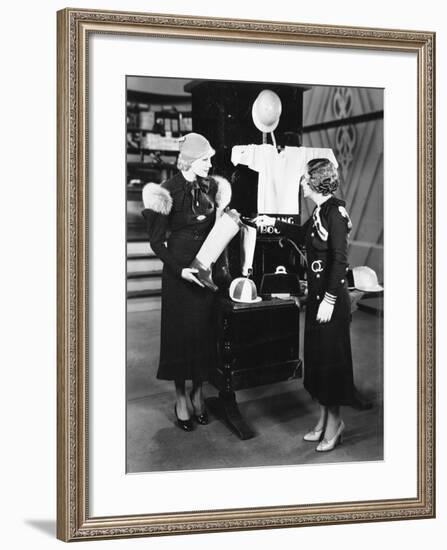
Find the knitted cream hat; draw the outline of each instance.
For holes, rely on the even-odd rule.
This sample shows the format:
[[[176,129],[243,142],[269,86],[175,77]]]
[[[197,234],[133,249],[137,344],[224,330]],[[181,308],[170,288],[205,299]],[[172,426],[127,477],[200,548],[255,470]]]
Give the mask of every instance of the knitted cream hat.
[[[179,157],[183,162],[190,163],[194,162],[194,161],[204,157],[210,157],[214,155],[215,151],[211,146],[208,140],[203,136],[197,133],[188,133],[179,140],[180,144],[180,153]]]

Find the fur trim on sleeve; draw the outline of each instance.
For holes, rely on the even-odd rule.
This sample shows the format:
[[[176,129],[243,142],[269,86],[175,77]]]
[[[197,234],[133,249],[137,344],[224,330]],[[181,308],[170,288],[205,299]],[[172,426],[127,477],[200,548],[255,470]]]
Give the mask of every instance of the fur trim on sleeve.
[[[222,210],[226,208],[229,204],[231,200],[232,195],[232,191],[230,182],[224,178],[220,176],[215,176],[214,174],[213,179],[217,182],[216,203],[217,207]]]
[[[155,183],[147,183],[142,190],[142,196],[144,207],[165,215],[169,214],[172,208],[173,200],[168,190]]]

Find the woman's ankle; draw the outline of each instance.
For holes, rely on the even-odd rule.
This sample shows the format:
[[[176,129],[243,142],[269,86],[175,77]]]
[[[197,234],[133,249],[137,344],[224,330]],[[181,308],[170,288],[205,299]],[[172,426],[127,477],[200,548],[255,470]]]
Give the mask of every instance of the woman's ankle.
[[[331,415],[328,419],[325,429],[325,433],[324,437],[328,440],[332,439],[340,427],[342,420],[340,416],[335,417]]]
[[[326,425],[327,421],[328,412],[326,407],[320,405],[320,416],[314,429],[314,431],[320,431],[324,429]]]
[[[192,406],[193,406],[195,411],[200,413],[202,411],[204,404],[202,387],[200,386],[198,387],[193,387],[192,391],[191,391],[190,395]]]

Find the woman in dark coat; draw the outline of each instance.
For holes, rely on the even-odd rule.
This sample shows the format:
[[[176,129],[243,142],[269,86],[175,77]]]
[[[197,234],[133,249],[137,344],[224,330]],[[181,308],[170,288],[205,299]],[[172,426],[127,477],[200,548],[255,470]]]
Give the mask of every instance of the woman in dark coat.
[[[198,279],[198,270],[189,267],[214,224],[216,219],[231,200],[231,185],[222,178],[208,176],[214,151],[207,140],[199,134],[191,133],[184,137],[178,160],[179,173],[161,184],[148,183],[143,190],[144,216],[146,220],[150,244],[155,254],[163,261],[162,286],[160,362],[157,378],[175,381],[176,401],[174,409],[178,426],[186,431],[191,431],[193,426],[189,411],[192,407],[194,418],[202,425],[209,421],[203,403],[202,383],[207,380],[209,369],[216,360],[216,338],[214,322],[214,311],[216,295]],[[185,392],[185,380],[192,380],[192,390],[188,399]]]
[[[316,451],[330,451],[340,442],[345,426],[340,416],[340,406],[354,406],[357,399],[354,384],[350,337],[351,306],[346,281],[348,268],[347,251],[347,237],[351,227],[351,222],[345,208],[345,203],[333,196],[339,185],[339,179],[336,167],[328,159],[314,159],[307,164],[307,172],[300,181],[305,198],[310,198],[316,206],[311,217],[303,226],[282,222],[268,216],[258,216],[257,221],[258,226],[273,225],[298,244],[305,244],[307,256],[308,296],[306,311],[304,343],[304,386],[310,394],[320,404],[320,417],[314,428],[303,437],[307,441],[319,442]]]

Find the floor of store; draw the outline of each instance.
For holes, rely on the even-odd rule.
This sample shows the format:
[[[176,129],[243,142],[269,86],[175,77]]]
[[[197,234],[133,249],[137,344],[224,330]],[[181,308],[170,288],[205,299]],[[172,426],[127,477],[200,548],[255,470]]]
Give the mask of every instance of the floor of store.
[[[377,461],[383,459],[383,318],[358,310],[354,312],[351,332],[355,383],[362,395],[373,403],[369,410],[356,410],[346,407],[341,409],[346,428],[343,443],[330,452],[320,453],[315,451],[315,444],[302,441],[303,434],[316,423],[317,407],[303,388],[302,379],[289,381],[238,391],[237,400],[241,413],[255,433],[255,437],[242,441],[220,420],[212,416],[207,426],[196,425],[194,432],[184,432],[175,425],[173,383],[156,379],[159,343],[160,309],[156,308],[147,311],[129,311],[127,318],[127,473],[167,471],[308,464],[335,462]],[[207,383],[204,387],[205,398],[216,395],[218,391]]]

